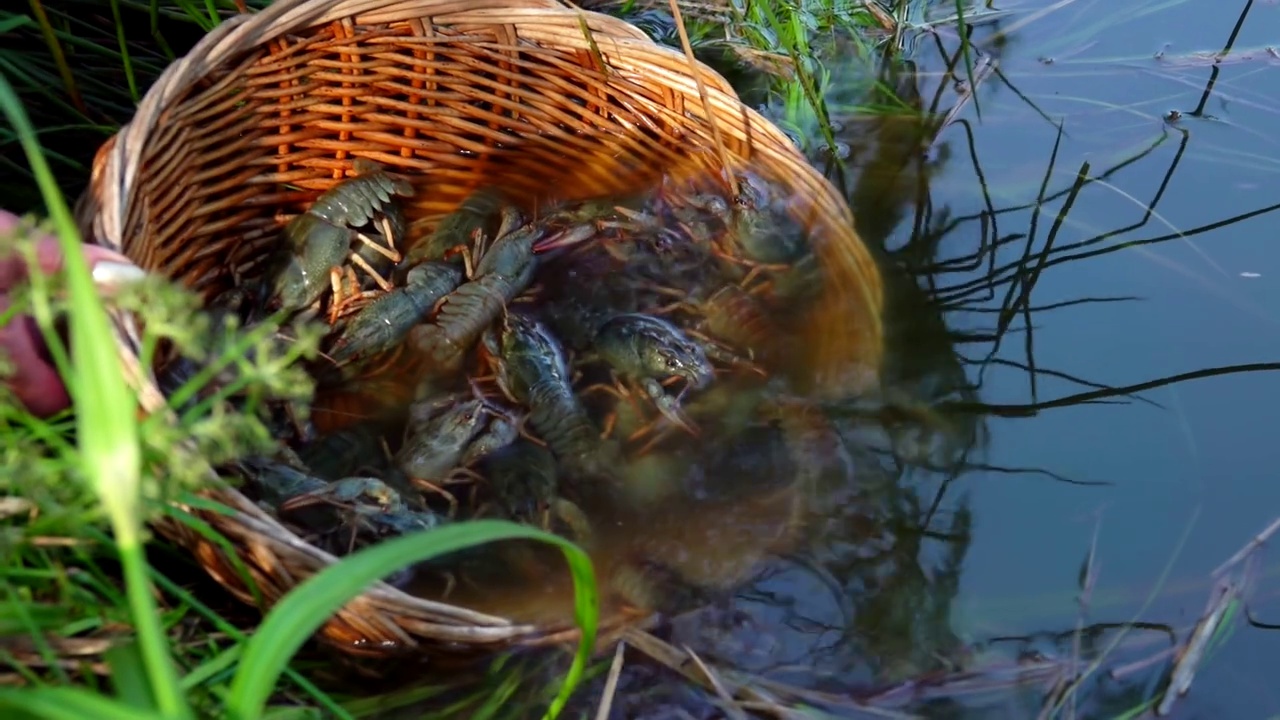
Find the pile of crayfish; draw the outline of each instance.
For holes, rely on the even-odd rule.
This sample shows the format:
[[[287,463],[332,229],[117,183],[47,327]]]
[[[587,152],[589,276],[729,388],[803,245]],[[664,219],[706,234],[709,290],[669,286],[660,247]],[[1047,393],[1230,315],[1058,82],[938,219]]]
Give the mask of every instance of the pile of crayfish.
[[[318,385],[313,413],[288,409],[287,449],[278,457],[240,462],[252,497],[309,541],[338,555],[384,538],[464,518],[497,517],[532,524],[590,546],[603,543],[629,567],[685,557],[656,541],[601,540],[591,521],[600,513],[633,518],[632,534],[645,525],[643,511],[717,475],[732,482],[704,506],[681,498],[681,512],[663,510],[665,532],[678,533],[697,523],[697,512],[731,514],[754,503],[772,513],[767,543],[784,542],[799,520],[796,488],[840,458],[832,430],[790,393],[785,375],[792,318],[818,295],[823,276],[807,235],[760,179],[743,175],[733,193],[673,192],[663,187],[635,197],[599,199],[540,208],[532,218],[497,189],[479,188],[425,237],[411,238],[402,204],[413,188],[372,162],[359,160],[355,175],[336,184],[286,226],[279,251],[260,281],[243,284],[211,304],[251,323],[270,313],[328,323],[328,332],[310,369]],[[654,604],[650,593],[619,570],[616,583],[636,605]],[[709,581],[692,560],[671,570],[687,582]]]

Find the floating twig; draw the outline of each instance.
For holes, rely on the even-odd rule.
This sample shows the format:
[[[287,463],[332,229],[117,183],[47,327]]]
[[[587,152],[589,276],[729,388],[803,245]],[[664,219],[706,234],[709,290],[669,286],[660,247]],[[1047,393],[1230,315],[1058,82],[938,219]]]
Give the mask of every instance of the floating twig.
[[[1183,649],[1178,653],[1169,682],[1154,710],[1156,716],[1165,716],[1171,711],[1174,704],[1189,691],[1190,686],[1201,664],[1210,641],[1215,635],[1232,604],[1241,597],[1248,580],[1247,573],[1238,579],[1232,578],[1220,580],[1216,586],[1206,607],[1206,612],[1196,625]]]
[[[722,706],[727,715],[736,720],[746,720],[745,713],[738,707],[733,694],[729,691],[716,673],[688,646],[684,644],[682,648],[687,657],[697,666],[722,702]]]
[[[1259,548],[1273,535],[1280,530],[1280,517],[1278,517],[1236,553],[1212,572],[1210,577],[1218,577],[1245,559]]]
[[[624,656],[626,645],[625,641],[619,641],[616,647],[613,660],[606,680],[606,684],[602,694],[602,698],[596,716],[596,720],[607,720],[611,710],[613,700],[615,696],[620,675],[624,662]]]
[[[702,70],[695,56],[677,0],[670,0],[670,7],[683,50],[689,65],[689,70],[695,81],[704,113],[711,131],[722,168],[723,178],[731,192],[737,192],[737,185],[734,172],[720,129],[715,113],[710,104]]]

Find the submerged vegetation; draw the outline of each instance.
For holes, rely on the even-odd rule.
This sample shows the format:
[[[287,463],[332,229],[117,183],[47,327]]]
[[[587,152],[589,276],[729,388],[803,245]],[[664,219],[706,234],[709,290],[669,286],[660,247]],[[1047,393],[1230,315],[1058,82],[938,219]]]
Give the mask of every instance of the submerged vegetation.
[[[213,462],[270,448],[274,434],[253,412],[224,413],[218,401],[232,392],[257,403],[307,400],[313,388],[293,361],[314,356],[322,338],[305,336],[283,348],[269,337],[278,326],[219,325],[192,294],[155,278],[123,287],[103,306],[85,263],[69,259],[65,277],[37,277],[6,313],[32,313],[66,375],[77,412],[42,420],[0,401],[0,520],[5,598],[0,604],[0,707],[41,717],[556,717],[786,716],[793,711],[928,717],[990,702],[1010,704],[1028,717],[1135,717],[1168,710],[1239,621],[1261,570],[1259,549],[1276,528],[1268,527],[1194,592],[1210,594],[1202,616],[1173,625],[1143,619],[1167,585],[1179,544],[1149,589],[1111,606],[1096,588],[1108,549],[1095,522],[1076,584],[1078,617],[1047,633],[977,639],[959,628],[954,606],[976,522],[969,493],[956,490],[966,474],[1029,475],[1073,486],[1106,484],[1045,469],[994,466],[985,459],[991,422],[1095,403],[1156,403],[1141,392],[1203,377],[1280,369],[1271,362],[1197,369],[1121,386],[1093,381],[1036,361],[1037,316],[1070,307],[1111,307],[1137,301],[1128,294],[1033,301],[1033,290],[1053,269],[1126,249],[1184,243],[1207,228],[1177,228],[1161,214],[1161,196],[1187,151],[1189,133],[1179,120],[1203,116],[1223,62],[1213,62],[1201,105],[1152,118],[1150,108],[1108,107],[1110,113],[1156,120],[1126,153],[1111,149],[1073,167],[1057,166],[1073,126],[998,62],[1023,27],[1071,10],[1072,2],[1004,10],[988,2],[679,2],[679,17],[665,0],[601,0],[578,5],[625,19],[676,50],[684,42],[784,130],[849,199],[861,234],[881,259],[888,299],[886,386],[947,430],[936,437],[919,432],[921,417],[878,415],[850,402],[829,410],[843,437],[856,437],[860,492],[833,498],[811,552],[779,558],[739,591],[669,620],[662,630],[630,628],[615,651],[590,655],[598,618],[597,579],[583,550],[555,535],[496,520],[460,523],[362,549],[297,587],[262,617],[225,593],[192,560],[150,534],[148,523],[165,518],[227,543],[181,505],[200,507],[201,457]],[[233,1],[32,0],[29,11],[0,10],[0,101],[8,121],[0,127],[0,193],[10,210],[49,216],[50,226],[27,225],[3,241],[0,251],[30,253],[39,230],[52,230],[67,249],[79,241],[65,200],[84,190],[96,149],[123,122],[160,72],[217,22],[239,11]],[[435,665],[354,661],[308,641],[326,618],[366,586],[413,562],[513,537],[536,539],[561,552],[573,578],[580,640],[560,651],[505,654],[445,671]],[[220,355],[178,395],[198,400],[171,414],[135,415],[111,328],[127,312],[139,315],[147,353],[168,344],[199,356],[210,332],[226,333]],[[1053,137],[1022,178],[986,172],[973,135],[980,119],[997,117],[1011,105]],[[1123,169],[1172,152],[1170,167],[1151,197],[1129,198],[1140,218],[1103,230],[1074,211],[1092,191],[1114,188]],[[930,184],[945,168],[968,162],[981,212],[956,216]],[[1102,20],[1079,20],[1041,55],[1044,65],[1070,65]],[[1106,22],[1132,23],[1188,2],[1151,0],[1115,9]],[[984,391],[1003,372],[1027,387],[1027,402],[1000,402]],[[1193,68],[1203,53],[1105,60]],[[1268,49],[1230,53],[1249,3],[1217,59],[1266,62]],[[801,594],[830,596],[822,617],[806,616]],[[1093,621],[1091,615],[1114,607],[1138,608],[1125,622]],[[806,668],[795,668],[777,647],[800,642]],[[1274,205],[1212,223],[1232,223],[1278,209]],[[1280,165],[1259,155],[1241,163]]]

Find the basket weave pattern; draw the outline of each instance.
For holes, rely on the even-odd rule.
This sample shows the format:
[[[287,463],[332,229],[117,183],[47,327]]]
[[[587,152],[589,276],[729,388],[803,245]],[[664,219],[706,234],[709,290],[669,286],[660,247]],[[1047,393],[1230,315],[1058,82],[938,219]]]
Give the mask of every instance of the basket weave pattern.
[[[719,170],[711,113],[735,171],[748,168],[789,191],[796,217],[809,227],[825,273],[825,294],[800,334],[819,382],[868,381],[878,372],[881,350],[879,274],[854,230],[848,206],[772,124],[740,102],[725,79],[701,65],[706,106],[685,56],[657,45],[625,22],[547,0],[281,0],[260,13],[232,18],[215,29],[155,83],[128,124],[99,151],[89,189],[76,211],[88,239],[122,251],[143,267],[176,278],[209,297],[259,268],[289,217],[350,171],[352,157],[369,157],[411,181],[416,194],[404,207],[417,237],[477,187],[498,186],[528,205],[635,192],[664,177],[688,178]],[[323,638],[353,650],[380,653],[425,643],[437,648],[546,641],[555,637],[539,629],[412,597],[381,584],[348,605],[325,627]],[[220,487],[208,493],[236,511],[232,514],[200,514],[228,538],[268,604],[335,558],[302,542],[234,490]],[[248,603],[255,600],[225,551],[182,525],[164,522],[157,529],[192,550],[215,577]],[[143,378],[143,409],[160,411],[164,398]],[[121,339],[127,353],[136,358],[137,337],[125,322]]]

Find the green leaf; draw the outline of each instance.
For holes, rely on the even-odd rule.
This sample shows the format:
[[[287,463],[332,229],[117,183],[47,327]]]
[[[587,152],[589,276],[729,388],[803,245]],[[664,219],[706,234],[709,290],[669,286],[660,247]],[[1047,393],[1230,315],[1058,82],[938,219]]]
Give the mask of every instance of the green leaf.
[[[565,539],[533,528],[499,520],[477,520],[404,536],[356,552],[297,586],[271,610],[245,647],[243,658],[231,685],[227,705],[230,716],[242,720],[260,717],[280,675],[296,652],[333,614],[371,584],[408,565],[481,544],[503,540],[524,539],[541,541],[557,546],[566,556],[575,585],[575,616],[582,635],[578,650],[560,691],[545,717],[556,718],[582,677],[594,643],[598,614],[598,602],[592,565],[586,553]]]

